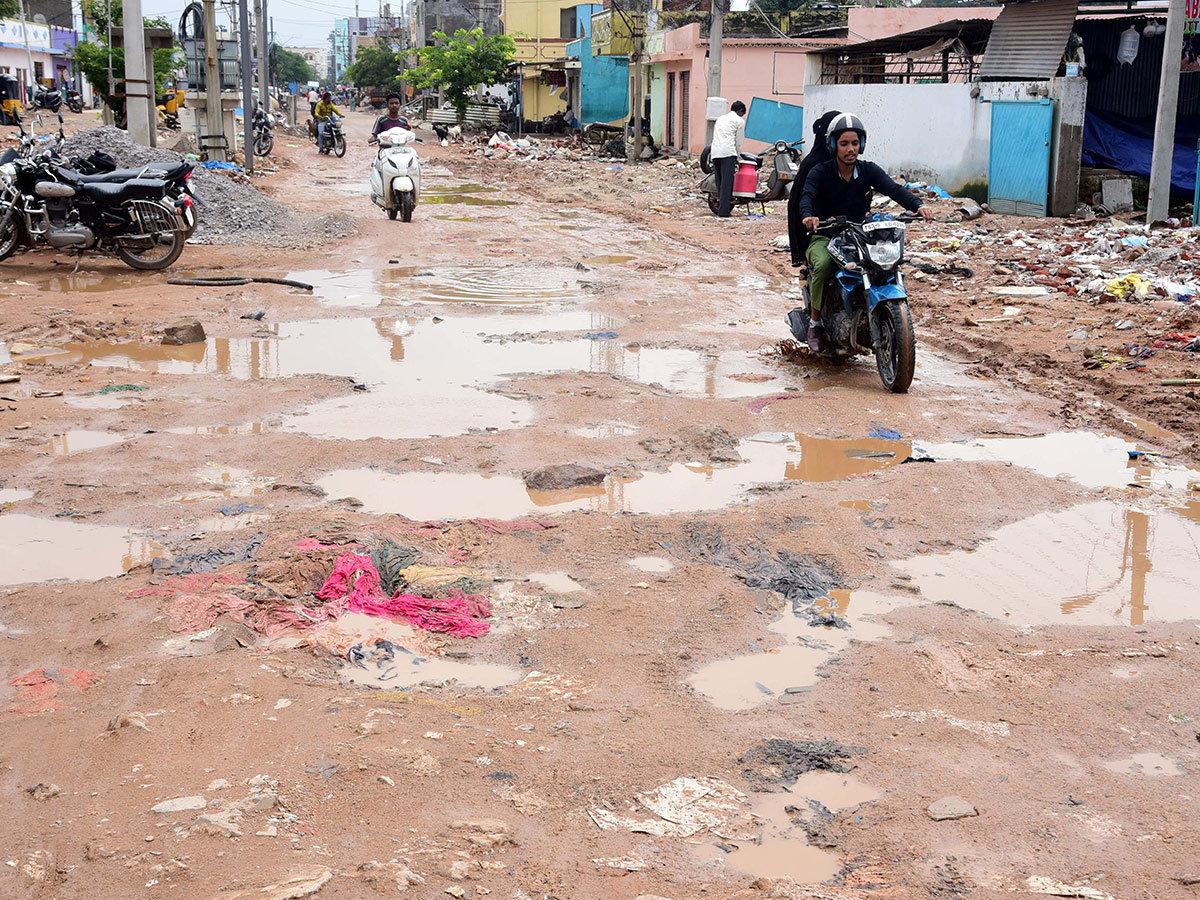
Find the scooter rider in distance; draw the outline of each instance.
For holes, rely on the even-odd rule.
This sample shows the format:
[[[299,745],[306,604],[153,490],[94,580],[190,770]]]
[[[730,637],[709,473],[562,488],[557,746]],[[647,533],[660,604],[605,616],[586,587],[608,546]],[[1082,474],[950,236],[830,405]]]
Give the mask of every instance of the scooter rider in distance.
[[[867,132],[861,120],[853,114],[843,113],[830,122],[827,132],[828,144],[834,158],[815,166],[807,177],[800,205],[800,213],[804,226],[813,233],[823,219],[843,217],[856,223],[863,223],[869,211],[871,192],[877,189],[911,212],[918,213],[927,221],[933,220],[933,212],[916,197],[897,183],[879,166],[858,158],[866,146]],[[806,255],[810,268],[811,323],[808,333],[808,344],[813,353],[821,353],[825,346],[824,328],[819,317],[835,266],[828,250],[829,237],[817,235],[810,240]]]
[[[386,96],[387,114],[378,118],[374,126],[368,143],[374,143],[382,132],[398,127],[412,131],[411,126],[407,119],[400,115],[401,99],[399,93],[391,92]]]

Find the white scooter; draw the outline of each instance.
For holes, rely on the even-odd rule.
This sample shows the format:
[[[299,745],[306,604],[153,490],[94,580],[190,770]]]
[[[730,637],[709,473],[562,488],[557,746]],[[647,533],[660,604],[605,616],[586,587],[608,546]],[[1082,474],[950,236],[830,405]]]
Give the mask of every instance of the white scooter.
[[[371,200],[387,212],[389,219],[395,220],[398,215],[403,222],[410,222],[420,193],[420,160],[410,143],[421,142],[409,129],[395,127],[381,133],[376,141],[380,146],[372,166],[371,181]]]

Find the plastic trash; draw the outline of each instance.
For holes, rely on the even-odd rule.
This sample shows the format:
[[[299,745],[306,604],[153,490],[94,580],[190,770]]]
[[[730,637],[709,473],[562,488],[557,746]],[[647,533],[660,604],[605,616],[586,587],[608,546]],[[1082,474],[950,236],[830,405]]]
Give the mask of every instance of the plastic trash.
[[[1140,43],[1140,36],[1135,26],[1131,25],[1121,35],[1116,56],[1119,63],[1126,64],[1131,64],[1137,59]]]

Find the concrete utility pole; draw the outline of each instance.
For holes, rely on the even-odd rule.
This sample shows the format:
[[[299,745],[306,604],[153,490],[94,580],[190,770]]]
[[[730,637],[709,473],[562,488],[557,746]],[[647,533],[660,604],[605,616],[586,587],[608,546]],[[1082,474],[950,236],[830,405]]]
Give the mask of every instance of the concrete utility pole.
[[[240,41],[244,161],[246,171],[252,174],[254,162],[254,146],[252,121],[253,117],[252,100],[253,79],[251,69],[251,41],[248,8],[248,0],[239,0],[240,26]]]
[[[726,0],[712,0],[709,48],[709,68],[707,90],[707,97],[721,97],[723,47],[723,22]],[[713,119],[709,118],[706,110],[706,144],[712,144],[715,123]]]
[[[633,22],[633,50],[631,56],[631,65],[633,69],[633,83],[632,92],[633,138],[629,160],[635,162],[639,160],[643,141],[642,121],[644,108],[643,95],[642,60],[644,52],[644,0],[637,0]]]
[[[267,35],[267,0],[255,0],[255,20],[257,32],[258,78],[259,99],[267,113],[271,112],[269,91],[270,85],[269,58]]]
[[[1154,137],[1146,220],[1147,225],[1168,218],[1172,167],[1185,18],[1185,0],[1169,0]]]
[[[150,125],[150,113],[152,106],[153,85],[148,83],[144,31],[141,0],[125,0],[123,8],[123,22],[125,57],[126,111],[127,129],[130,140],[142,146],[151,146]]]
[[[35,71],[29,41],[28,29],[30,24],[27,14],[24,0],[21,0],[20,10],[22,22],[22,32],[27,59],[27,69],[26,88],[28,95],[23,101],[31,102],[36,91],[34,75]]]
[[[221,95],[221,84],[218,55],[218,43],[216,25],[215,0],[203,0],[203,18],[206,72],[205,77],[206,92],[205,109],[207,134],[201,134],[201,150],[206,148],[210,159],[218,161],[226,161],[225,145],[220,139],[224,134]]]

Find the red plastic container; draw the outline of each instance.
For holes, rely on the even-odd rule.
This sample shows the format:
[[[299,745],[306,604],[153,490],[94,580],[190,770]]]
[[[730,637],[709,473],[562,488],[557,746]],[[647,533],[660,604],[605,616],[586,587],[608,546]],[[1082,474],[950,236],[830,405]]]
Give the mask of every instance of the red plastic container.
[[[753,199],[757,193],[758,181],[757,166],[750,162],[740,161],[734,178],[733,197]]]

